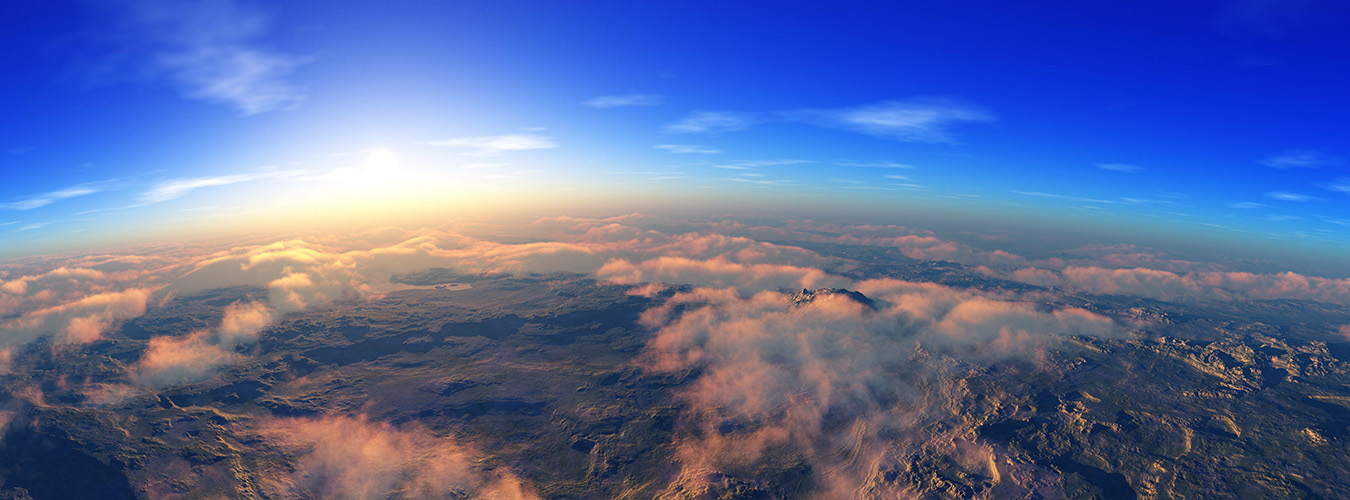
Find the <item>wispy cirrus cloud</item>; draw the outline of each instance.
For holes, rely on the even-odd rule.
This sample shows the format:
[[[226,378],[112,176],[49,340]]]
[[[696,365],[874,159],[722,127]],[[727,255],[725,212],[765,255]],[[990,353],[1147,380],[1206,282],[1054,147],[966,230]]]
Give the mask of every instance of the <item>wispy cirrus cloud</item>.
[[[295,178],[310,172],[302,170],[273,170],[265,171],[186,178],[169,179],[156,184],[139,195],[138,199],[143,204],[164,202],[184,197],[196,190],[204,188],[230,185],[264,179]]]
[[[678,121],[665,125],[664,130],[671,133],[718,133],[738,131],[749,129],[760,121],[756,115],[749,113],[729,111],[697,111]]]
[[[1345,165],[1345,158],[1318,150],[1296,149],[1273,154],[1259,161],[1260,164],[1274,168],[1286,169],[1291,168],[1309,168],[1336,167]]]
[[[906,100],[891,100],[849,108],[796,110],[781,113],[786,119],[810,123],[825,127],[837,128],[904,142],[933,143],[949,143],[956,142],[953,131],[958,125],[970,123],[990,123],[996,121],[995,114],[981,107],[953,99],[920,97]]]
[[[793,165],[815,163],[811,160],[795,159],[780,159],[778,160],[746,160],[718,163],[710,165],[715,168],[730,170],[755,170],[763,167]]]
[[[610,95],[598,96],[582,102],[584,106],[603,109],[621,107],[648,107],[660,105],[664,103],[664,97],[657,94],[626,94],[622,95]]]
[[[94,42],[106,53],[100,62],[83,70],[92,82],[105,84],[132,81],[162,82],[174,87],[187,98],[231,105],[244,116],[297,107],[305,98],[303,91],[289,80],[291,73],[304,62],[303,58],[274,49],[264,42],[271,30],[269,15],[230,0],[203,2],[158,2],[128,0],[111,3],[108,23],[93,34]]]
[[[1254,202],[1236,202],[1227,204],[1228,208],[1241,209],[1251,209],[1260,208],[1265,206],[1265,204]]]
[[[990,123],[996,121],[996,116],[984,108],[955,99],[927,97],[917,97],[904,100],[890,100],[846,108],[800,109],[761,114],[733,111],[696,111],[678,121],[665,125],[664,130],[670,133],[719,133],[746,130],[761,123],[772,121],[800,122],[828,128],[835,128],[905,142],[930,143],[956,143],[953,128],[966,123]]]
[[[481,136],[465,137],[428,142],[430,146],[467,150],[463,153],[475,156],[499,156],[508,152],[545,149],[554,149],[559,147],[558,143],[551,137],[534,134],[523,133],[492,136]]]
[[[68,187],[54,191],[31,196],[6,203],[0,204],[0,208],[11,210],[30,210],[49,205],[57,201],[72,198],[88,195],[100,192],[103,188],[96,184],[86,183]]]
[[[1082,197],[1052,193],[1040,192],[1012,191],[1012,193],[1026,196],[1030,196],[1044,198],[1057,199],[1067,201],[1087,203],[1099,203],[1114,204],[1118,201]]]
[[[1104,163],[1095,165],[1100,169],[1126,173],[1135,173],[1143,170],[1143,167],[1129,164],[1119,163]]]
[[[914,165],[904,164],[888,161],[866,162],[842,161],[836,161],[834,165],[849,167],[878,168],[905,169],[912,169],[916,168]]]
[[[1328,190],[1350,194],[1350,177],[1341,177],[1329,183],[1322,184],[1322,187]]]
[[[705,146],[695,145],[667,144],[653,146],[654,148],[677,154],[719,154],[723,151]]]
[[[1269,198],[1282,201],[1299,202],[1306,202],[1314,199],[1313,197],[1305,194],[1282,191],[1274,191],[1272,192],[1268,192],[1264,195]]]

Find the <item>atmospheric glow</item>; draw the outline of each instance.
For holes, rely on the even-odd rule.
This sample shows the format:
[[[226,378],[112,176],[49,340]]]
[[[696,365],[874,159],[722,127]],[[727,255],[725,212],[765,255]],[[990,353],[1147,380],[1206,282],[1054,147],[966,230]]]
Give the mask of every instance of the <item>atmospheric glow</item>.
[[[395,170],[399,167],[399,159],[395,154],[389,151],[381,149],[377,149],[368,154],[365,161],[365,167],[371,174],[389,173]]]
[[[1065,2],[471,1],[57,0],[0,2],[0,253],[0,498],[476,498],[505,500],[757,498],[817,500],[916,498],[1350,498],[1350,257],[1350,2],[1339,0],[1168,2]]]

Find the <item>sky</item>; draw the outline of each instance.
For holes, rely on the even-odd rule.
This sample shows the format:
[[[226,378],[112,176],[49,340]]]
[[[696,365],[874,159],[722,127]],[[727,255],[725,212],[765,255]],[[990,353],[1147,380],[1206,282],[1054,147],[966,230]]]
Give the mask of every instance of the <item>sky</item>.
[[[1028,6],[994,2],[557,2],[473,1],[436,2],[58,1],[0,5],[0,97],[0,255],[29,255],[288,221],[294,223],[415,214],[437,217],[512,211],[623,213],[654,208],[785,213],[820,211],[1038,224],[1144,237],[1167,237],[1300,252],[1333,261],[1350,247],[1350,94],[1350,4],[1335,1],[1049,2]]]

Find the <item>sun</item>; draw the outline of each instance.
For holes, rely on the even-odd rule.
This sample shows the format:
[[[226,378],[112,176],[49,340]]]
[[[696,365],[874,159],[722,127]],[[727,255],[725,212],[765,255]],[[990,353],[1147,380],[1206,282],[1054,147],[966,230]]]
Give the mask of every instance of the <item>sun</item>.
[[[368,172],[377,173],[383,173],[398,169],[399,163],[399,159],[394,153],[383,149],[371,150],[366,158],[365,163],[365,168]]]

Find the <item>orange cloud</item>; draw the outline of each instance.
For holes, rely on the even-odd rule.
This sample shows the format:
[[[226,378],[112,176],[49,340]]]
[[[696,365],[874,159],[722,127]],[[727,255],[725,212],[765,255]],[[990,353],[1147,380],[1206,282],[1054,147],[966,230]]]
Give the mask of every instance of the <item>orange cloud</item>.
[[[96,340],[116,322],[137,317],[144,314],[151,289],[134,288],[128,290],[95,294],[68,303],[28,312],[16,318],[0,324],[0,345],[18,345],[25,344],[45,334],[55,334],[55,342],[59,344],[81,344]]]
[[[487,468],[476,450],[449,437],[436,436],[424,428],[413,425],[398,427],[361,418],[331,417],[270,419],[263,423],[260,433],[280,447],[289,449],[298,456],[294,471],[287,477],[263,479],[263,488],[273,495],[289,497],[332,499],[410,498],[475,498],[497,500],[527,500],[539,498],[528,485],[503,467]]]
[[[634,285],[655,282],[687,284],[718,287],[733,286],[745,293],[782,288],[794,289],[845,285],[847,280],[827,274],[821,270],[813,268],[771,264],[742,264],[720,257],[707,260],[698,260],[681,257],[661,257],[635,263],[624,260],[611,260],[595,273],[613,283]]]
[[[199,381],[212,375],[219,366],[234,362],[239,356],[210,341],[208,331],[198,331],[182,337],[161,336],[150,339],[148,346],[134,369],[134,377],[140,384],[161,386]]]
[[[830,471],[831,477],[817,476],[818,484],[862,484],[884,466],[904,461],[904,451],[942,441],[942,437],[919,431],[944,417],[943,407],[960,399],[959,388],[949,385],[951,367],[1018,357],[1035,359],[1070,335],[1114,336],[1124,332],[1109,319],[1075,307],[1045,311],[1040,305],[936,285],[885,279],[855,284],[875,302],[871,307],[844,294],[819,292],[809,301],[795,303],[787,296],[770,290],[747,297],[737,290],[700,288],[678,294],[642,315],[642,323],[656,332],[643,357],[649,369],[699,374],[682,392],[692,422],[705,427],[699,434],[683,436],[680,452],[687,479],[673,487],[685,492],[701,491],[693,478],[711,476],[694,472],[719,470],[732,463],[749,464],[771,447],[782,454],[783,446],[804,457],[815,471]]]
[[[1350,279],[1312,277],[1290,272],[1274,274],[1261,274],[1242,272],[1201,271],[1182,274],[1169,271],[1145,268],[1113,269],[1091,266],[1072,266],[1058,272],[1046,269],[1030,268],[1019,269],[1005,275],[1010,279],[1043,286],[1063,286],[1092,293],[1130,295],[1170,301],[1223,300],[1264,300],[1285,299],[1310,300],[1350,306]]]

